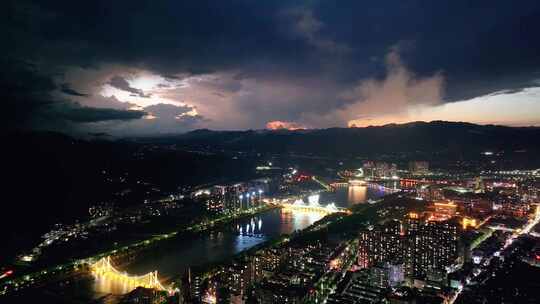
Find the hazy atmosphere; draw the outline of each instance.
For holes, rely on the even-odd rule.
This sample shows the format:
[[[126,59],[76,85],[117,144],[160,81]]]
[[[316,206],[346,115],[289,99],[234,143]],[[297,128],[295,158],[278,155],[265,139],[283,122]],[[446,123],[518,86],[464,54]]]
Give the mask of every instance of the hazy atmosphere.
[[[56,1],[24,1],[9,1],[2,13],[3,52],[1,85],[6,117],[3,121],[8,127],[55,130],[73,133],[104,132],[116,135],[179,133],[201,128],[217,129],[318,128],[379,125],[395,122],[443,120],[518,126],[540,125],[539,25],[540,11],[538,1],[449,1],[444,3],[425,1],[379,1],[375,4],[364,1],[340,1],[338,5],[331,1],[141,1]]]
[[[6,0],[0,11],[0,79],[2,199],[0,206],[0,303],[112,304],[433,304],[540,303],[540,0],[396,0],[392,1],[334,0]]]

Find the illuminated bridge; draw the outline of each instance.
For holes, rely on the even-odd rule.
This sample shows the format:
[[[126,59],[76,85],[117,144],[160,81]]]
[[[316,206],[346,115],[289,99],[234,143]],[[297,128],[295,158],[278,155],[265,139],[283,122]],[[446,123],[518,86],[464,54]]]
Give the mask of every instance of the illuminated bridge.
[[[312,176],[312,180],[316,182],[324,188],[325,190],[330,191],[334,190],[331,185],[327,184],[327,183],[319,179],[315,176]]]
[[[317,213],[330,214],[340,212],[346,212],[344,213],[350,212],[346,209],[337,207],[333,202],[325,206],[318,203],[319,195],[312,195],[308,197],[308,201],[307,205],[302,199],[298,199],[291,204],[289,203],[283,203],[281,204],[285,211],[286,210],[296,211],[311,212]]]
[[[150,272],[144,275],[137,276],[133,276],[121,271],[117,270],[111,263],[110,256],[102,258],[96,262],[90,265],[91,270],[93,274],[97,277],[105,277],[110,280],[125,284],[134,288],[139,287],[150,288],[165,291],[171,293],[174,291],[170,288],[166,288],[159,282],[157,271]]]

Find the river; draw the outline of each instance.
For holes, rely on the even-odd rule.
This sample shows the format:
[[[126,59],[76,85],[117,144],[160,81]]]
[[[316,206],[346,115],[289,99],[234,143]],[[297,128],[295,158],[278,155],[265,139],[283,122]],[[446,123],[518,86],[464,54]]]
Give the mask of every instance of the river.
[[[289,234],[295,231],[304,229],[323,217],[319,213],[289,212],[278,209],[274,209],[255,216],[237,221],[229,224],[217,231],[205,233],[191,238],[180,237],[163,245],[159,245],[127,265],[120,268],[130,274],[143,274],[157,270],[161,281],[165,282],[173,277],[177,277],[185,272],[187,268],[223,260],[274,237],[284,234]],[[340,207],[346,207],[382,197],[385,193],[382,189],[376,187],[356,186],[351,186],[338,189],[334,193],[328,192],[322,193],[320,197],[320,204],[334,203]],[[112,282],[103,278],[92,280],[91,285],[82,288],[91,288],[95,298],[108,294],[124,294],[134,287]]]

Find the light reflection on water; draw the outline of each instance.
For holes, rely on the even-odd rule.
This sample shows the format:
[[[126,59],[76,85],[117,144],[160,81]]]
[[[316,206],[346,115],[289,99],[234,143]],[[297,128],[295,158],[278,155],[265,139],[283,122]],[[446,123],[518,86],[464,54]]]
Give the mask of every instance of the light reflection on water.
[[[358,204],[366,203],[369,199],[377,199],[387,194],[383,188],[378,187],[374,186],[370,186],[352,185],[352,186],[341,188],[339,188],[334,192],[321,193],[321,204],[326,204],[331,202],[335,202],[337,206],[346,208]]]
[[[325,215],[321,213],[308,212],[297,210],[282,210],[281,215],[282,224],[281,234],[289,234],[295,231],[304,229],[322,218]]]
[[[219,261],[248,249],[269,239],[284,234],[289,234],[295,231],[304,229],[323,217],[323,215],[303,212],[284,212],[278,208],[250,218],[240,220],[217,232],[208,233],[191,239],[178,239],[164,249],[159,247],[140,257],[123,269],[129,274],[146,273],[157,270],[159,278],[163,281],[181,275],[191,266],[197,266]],[[133,289],[137,286],[128,286],[121,282],[116,282],[108,278],[100,278],[95,279],[94,292],[98,294],[104,294],[108,293],[119,294],[126,293]]]
[[[131,274],[146,273],[157,270],[159,278],[163,281],[182,275],[189,267],[197,266],[220,261],[263,242],[270,238],[304,229],[322,218],[324,214],[298,211],[288,211],[275,209],[256,216],[235,222],[217,232],[208,233],[189,239],[181,239],[173,240],[168,246],[160,246],[138,258],[123,270]],[[347,207],[365,202],[369,199],[381,197],[384,193],[379,189],[363,186],[352,186],[348,188],[340,189],[334,193],[322,193],[321,198],[321,204],[327,204],[334,201],[339,207]],[[94,294],[125,294],[136,287],[106,278],[96,278],[93,288]]]
[[[99,294],[111,294],[118,295],[127,293],[131,291],[138,286],[134,283],[130,282],[126,280],[124,281],[119,281],[109,276],[105,275],[93,275],[94,279],[94,285],[93,287],[95,292]]]
[[[365,186],[349,186],[348,189],[348,203],[352,205],[366,202],[367,191],[367,187]]]

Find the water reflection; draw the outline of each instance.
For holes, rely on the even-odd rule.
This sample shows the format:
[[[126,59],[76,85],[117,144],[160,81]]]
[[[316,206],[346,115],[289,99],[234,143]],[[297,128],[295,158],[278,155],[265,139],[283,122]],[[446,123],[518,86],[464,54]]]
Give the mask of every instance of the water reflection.
[[[285,212],[279,209],[274,209],[253,217],[240,220],[214,232],[208,233],[191,238],[180,238],[164,244],[137,258],[130,264],[120,270],[130,273],[146,273],[157,270],[160,278],[165,280],[182,275],[189,266],[197,266],[220,261],[259,244],[271,238],[284,234],[290,234],[295,231],[304,229],[323,217],[322,214],[303,212]],[[120,294],[128,292],[135,287],[127,286],[106,278],[96,278],[93,289],[96,294]]]
[[[365,186],[359,186],[355,185],[353,186],[349,186],[348,189],[348,195],[347,200],[351,206],[352,205],[366,202],[367,192],[367,187]]]
[[[134,283],[127,280],[116,280],[110,276],[104,275],[94,275],[94,285],[93,287],[95,292],[99,294],[110,294],[119,295],[127,293],[131,291],[137,287],[137,284]]]
[[[274,236],[284,234],[289,234],[295,231],[304,229],[323,217],[325,215],[319,213],[285,210],[276,209],[276,210],[269,211],[259,216],[254,217],[237,224],[236,225],[235,233],[239,235],[265,238],[269,236]]]
[[[183,274],[187,268],[220,261],[263,242],[270,238],[304,229],[325,216],[319,213],[274,209],[253,217],[240,220],[229,225],[217,231],[189,238],[179,238],[163,244],[139,257],[123,269],[129,273],[147,273],[158,269],[159,277],[166,280]],[[339,189],[333,193],[321,193],[320,204],[327,204],[334,201],[338,207],[347,207],[363,203],[370,199],[377,199],[385,194],[383,190],[376,187],[352,186],[347,188]],[[105,278],[96,278],[93,289],[95,294],[120,294],[125,293],[134,288]]]
[[[295,231],[301,230],[309,226],[322,218],[325,214],[314,212],[305,211],[297,210],[282,210],[281,215],[282,224],[281,234],[289,234]]]
[[[348,187],[339,188],[334,192],[329,192],[321,193],[321,204],[327,204],[331,202],[335,202],[336,206],[341,207],[347,208],[357,204],[361,204],[366,202],[371,199],[377,199],[381,197],[387,193],[377,188],[366,186],[356,185],[352,185]]]

